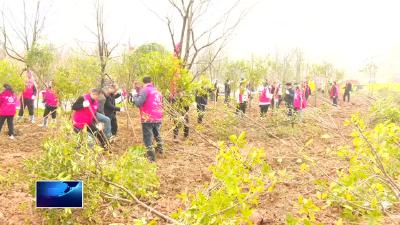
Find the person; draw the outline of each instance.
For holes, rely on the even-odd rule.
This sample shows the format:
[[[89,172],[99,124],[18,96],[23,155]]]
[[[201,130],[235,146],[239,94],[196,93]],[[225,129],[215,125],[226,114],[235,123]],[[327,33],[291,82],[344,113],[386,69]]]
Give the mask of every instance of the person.
[[[149,160],[154,162],[156,159],[156,155],[153,146],[153,136],[157,143],[156,152],[163,154],[163,145],[161,137],[161,128],[163,117],[163,98],[160,92],[156,89],[152,83],[152,78],[147,76],[143,78],[144,87],[141,87],[136,81],[135,84],[136,93],[133,97],[133,102],[140,110],[141,121],[142,125],[143,139],[145,145],[147,149],[147,156]]]
[[[215,102],[218,102],[219,92],[218,80],[215,80],[214,84],[215,98]]]
[[[174,140],[177,140],[179,133],[180,128],[183,126],[183,131],[184,137],[185,139],[189,137],[190,128],[189,127],[189,117],[190,101],[189,99],[185,97],[183,92],[179,92],[173,95],[170,95],[169,102],[172,104],[175,111],[174,119],[174,125],[173,134]]]
[[[295,93],[292,87],[292,83],[288,82],[287,84],[286,82],[286,87],[285,102],[288,112],[288,116],[292,116],[293,114],[293,109],[294,97]]]
[[[20,100],[21,102],[21,106],[18,115],[18,120],[22,120],[25,108],[28,108],[29,116],[29,120],[31,123],[35,123],[34,112],[34,101],[37,93],[37,89],[34,81],[33,76],[31,71],[28,71],[27,76],[28,76],[28,80],[26,81],[25,88],[22,94],[22,96]]]
[[[104,128],[104,132],[103,130],[105,136],[108,140],[113,141],[114,138],[111,131],[111,119],[105,115],[104,108],[106,100],[106,95],[104,90],[103,89],[100,93],[98,101],[98,107],[96,113],[96,119],[103,124]]]
[[[14,122],[13,124],[15,113],[16,115],[16,110],[17,98],[13,91],[12,87],[8,84],[3,84],[4,90],[0,94],[0,133],[5,122],[6,121],[7,121],[8,129],[8,135],[10,139],[14,140]]]
[[[237,97],[237,104],[238,102],[236,113],[239,114],[245,114],[249,97],[249,91],[247,88],[245,80],[242,78],[239,85],[239,89]]]
[[[276,82],[273,82],[273,84],[271,84],[269,90],[272,95],[272,100],[271,109],[274,110],[275,106],[275,94],[276,86]]]
[[[204,87],[202,88],[196,92],[195,101],[196,101],[198,116],[198,122],[200,125],[203,121],[204,116],[205,112],[206,106],[208,103],[208,95],[209,89]]]
[[[260,113],[261,117],[265,117],[266,113],[267,114],[269,106],[271,105],[272,94],[270,92],[270,88],[269,90],[268,84],[266,81],[263,85],[263,86],[260,91],[259,102],[260,109]]]
[[[96,122],[96,118],[95,113],[98,108],[98,102],[101,91],[100,89],[92,89],[90,93],[84,95],[79,97],[73,104],[71,108],[74,111],[72,116],[74,131],[79,134],[86,126],[87,131],[88,129],[89,134],[95,137],[99,140],[101,147],[105,147],[106,142],[105,141],[105,137],[99,132],[103,131],[104,125]]]
[[[42,91],[43,103],[45,104],[45,108],[43,116],[43,124],[40,126],[44,127],[47,127],[48,123],[48,118],[51,114],[52,119],[55,120],[57,115],[58,101],[57,95],[56,94],[52,87],[52,83],[48,84],[46,89],[43,93]]]
[[[301,87],[297,86],[294,92],[294,94],[293,107],[296,112],[298,112],[302,110],[304,105],[303,105],[304,103],[303,102],[305,101],[303,93],[300,88]]]
[[[227,79],[224,85],[224,89],[225,97],[224,101],[226,104],[230,102],[231,88],[231,81],[228,79]]]
[[[346,97],[347,97],[347,102],[351,101],[350,100],[350,95],[352,91],[352,85],[350,81],[347,81],[346,84],[344,93],[343,98],[343,102],[345,102],[346,101]]]
[[[121,102],[124,102],[128,97],[128,93],[125,87],[126,86],[123,86],[121,91],[121,95],[122,97]]]
[[[337,106],[338,102],[339,92],[339,86],[338,86],[336,81],[334,81],[330,91],[330,96],[332,100],[333,104],[333,106]]]
[[[305,100],[308,101],[308,100],[311,95],[311,89],[308,82],[306,80],[303,85],[304,97],[305,95]]]
[[[112,87],[109,87],[106,93],[106,100],[104,106],[104,112],[106,116],[110,119],[111,123],[111,132],[114,137],[117,133],[118,129],[118,124],[116,114],[117,111],[123,111],[123,109],[119,107],[116,106],[116,104],[115,99],[120,97],[122,95],[119,93],[116,94],[116,87],[114,86],[110,86]]]
[[[280,83],[278,81],[275,86],[275,88],[274,92],[272,92],[274,95],[274,100],[275,108],[278,109],[279,109],[280,105],[282,101],[282,87]]]
[[[302,109],[305,109],[308,105],[308,100],[305,95],[305,91],[304,90],[301,92],[302,96],[302,100],[301,105]]]

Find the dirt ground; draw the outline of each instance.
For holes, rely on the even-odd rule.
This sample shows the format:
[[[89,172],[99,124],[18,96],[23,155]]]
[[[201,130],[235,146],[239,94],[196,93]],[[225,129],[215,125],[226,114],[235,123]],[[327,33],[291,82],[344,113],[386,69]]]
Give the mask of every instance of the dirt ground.
[[[343,126],[343,122],[353,113],[366,110],[369,104],[364,103],[345,103],[337,108],[326,106],[326,110],[322,114],[311,107],[319,115],[309,117],[305,116],[303,122],[295,125],[292,130],[280,131],[268,122],[272,118],[270,113],[265,120],[259,119],[257,107],[254,103],[248,115],[252,120],[244,118],[231,132],[236,134],[245,130],[248,134],[248,142],[252,145],[264,148],[267,154],[267,161],[274,170],[284,172],[284,181],[279,184],[272,193],[263,195],[257,211],[265,224],[284,224],[286,215],[290,213],[297,214],[296,204],[299,195],[310,196],[316,193],[314,181],[319,178],[323,179],[336,177],[336,169],[346,164],[332,154],[337,146],[350,143],[350,129]],[[196,123],[194,108],[191,115],[191,122],[196,132],[192,131],[189,139],[185,140],[181,137],[178,143],[172,140],[172,122],[166,118],[163,127],[163,134],[165,145],[165,155],[157,160],[158,172],[160,179],[159,197],[147,203],[166,214],[176,211],[181,205],[177,195],[185,191],[194,191],[201,188],[210,181],[211,177],[208,167],[215,159],[216,151],[205,139],[214,142],[218,141],[218,135],[213,132],[214,121],[223,117],[222,102],[217,105],[211,103],[205,119],[205,124],[200,127]],[[44,129],[35,124],[25,122],[16,124],[17,133],[16,142],[6,139],[4,128],[0,138],[0,175],[4,177],[9,173],[14,173],[17,181],[18,175],[22,171],[24,159],[40,154],[42,141],[50,135],[54,128]],[[20,182],[11,181],[8,187],[0,187],[0,224],[45,224],[33,204],[33,197],[28,194],[28,185]],[[134,130],[129,124],[125,113],[119,114],[119,133],[118,138],[112,149],[113,154],[122,154],[130,145],[142,143],[141,126],[138,119],[138,110],[130,111],[134,124]],[[143,217],[154,218],[154,216],[134,206],[132,217],[127,220],[104,215],[106,221],[114,222],[131,223],[135,217]],[[334,224],[340,214],[339,210],[331,209],[320,213],[317,219],[326,224]],[[303,159],[305,155],[313,159],[315,163],[308,174],[300,173],[299,159]],[[255,126],[256,121],[268,129],[274,130],[277,136],[282,135],[278,132],[292,132],[291,135],[282,138],[287,144],[283,144],[282,140],[272,137]],[[340,134],[329,133],[324,127],[326,123],[340,130]],[[320,124],[311,129],[306,123],[314,123],[317,117],[323,120]],[[303,148],[304,144],[312,139],[312,143],[307,148]],[[318,101],[319,106],[323,102]]]

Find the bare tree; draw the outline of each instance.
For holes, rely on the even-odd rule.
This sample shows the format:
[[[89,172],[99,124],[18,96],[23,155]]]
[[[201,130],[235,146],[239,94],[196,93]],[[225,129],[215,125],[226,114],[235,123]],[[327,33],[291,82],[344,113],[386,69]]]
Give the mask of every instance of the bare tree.
[[[96,39],[96,46],[95,55],[87,53],[78,43],[78,45],[82,51],[84,51],[87,55],[92,56],[98,57],[99,61],[100,69],[100,87],[104,87],[106,83],[106,79],[108,76],[106,72],[108,62],[112,59],[112,55],[113,51],[117,48],[118,44],[115,44],[111,46],[110,42],[107,41],[105,29],[104,10],[104,5],[102,0],[95,0],[95,14],[96,28],[92,29],[88,28],[89,32],[91,32]]]
[[[206,13],[210,6],[215,1],[211,0],[168,0],[169,4],[173,7],[174,11],[179,15],[180,23],[174,26],[171,17],[167,17],[166,21],[170,35],[172,44],[174,48],[176,56],[182,60],[183,67],[194,72],[194,76],[195,78],[209,69],[227,43],[228,39],[233,33],[235,29],[247,14],[248,10],[243,10],[237,18],[232,19],[232,14],[239,7],[241,0],[236,0],[233,5],[224,12],[217,21],[212,24],[208,28],[202,29],[198,22],[208,16]],[[198,63],[202,63],[204,66],[204,62],[198,62],[198,57],[202,51],[210,47],[214,47],[213,55],[210,55],[209,60],[206,66],[196,67],[201,69],[194,71],[193,70]],[[177,32],[176,33],[174,27],[178,27]]]
[[[6,10],[9,12],[7,16],[3,9],[2,12],[2,16],[3,20],[2,22],[3,46],[5,52],[7,56],[13,59],[25,64],[25,71],[28,67],[26,57],[26,53],[36,46],[38,42],[43,31],[46,19],[45,14],[42,9],[42,5],[40,0],[37,1],[32,16],[28,13],[27,8],[26,0],[22,0],[23,8],[23,19],[22,24],[15,23],[16,20],[12,14],[11,10]],[[18,51],[17,46],[23,46],[23,51]],[[15,36],[19,43],[15,43],[13,38],[11,38]]]

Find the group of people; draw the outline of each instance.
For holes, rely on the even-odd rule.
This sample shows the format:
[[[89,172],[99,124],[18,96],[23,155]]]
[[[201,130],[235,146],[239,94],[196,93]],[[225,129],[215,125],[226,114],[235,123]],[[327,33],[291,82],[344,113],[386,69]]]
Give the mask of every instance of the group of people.
[[[72,105],[73,114],[72,118],[75,133],[79,133],[86,128],[89,134],[97,139],[104,148],[110,142],[117,133],[118,127],[116,113],[125,109],[116,106],[116,99],[126,94],[117,92],[117,87],[112,85],[104,91],[99,89],[92,89],[90,93],[85,94],[79,97]],[[161,94],[154,86],[150,77],[144,77],[142,85],[135,81],[135,94],[131,96],[132,103],[139,108],[142,126],[143,136],[143,140],[147,150],[147,157],[152,161],[156,161],[156,153],[163,154],[163,148],[161,134],[161,125],[163,117],[163,99]],[[157,144],[155,149],[153,145],[153,139],[155,139]]]
[[[285,94],[283,95],[281,83],[277,82],[270,84],[266,80],[263,84],[257,91],[251,91],[248,84],[245,79],[240,79],[239,86],[236,96],[237,106],[236,113],[245,115],[248,103],[253,97],[253,95],[258,95],[258,102],[260,109],[260,113],[261,117],[265,117],[268,112],[269,108],[280,108],[282,101],[284,101],[287,109],[288,115],[292,116],[294,112],[299,112],[307,107],[308,102],[312,92],[309,82],[305,81],[300,84],[294,84],[290,82],[286,83]],[[337,107],[340,94],[340,88],[336,81],[334,81],[331,87],[330,93],[330,97],[332,100],[332,105]],[[350,81],[347,81],[345,87],[344,86],[343,102],[350,101],[350,95],[352,91],[352,85]],[[231,89],[231,83],[228,79],[225,83],[225,102],[228,103],[229,101]]]
[[[104,147],[108,144],[112,142],[118,131],[117,112],[124,111],[124,107],[116,107],[116,99],[120,97],[124,98],[127,97],[126,92],[118,93],[118,89],[116,85],[112,85],[103,89],[93,89],[88,93],[77,98],[71,106],[73,112],[72,117],[73,128],[76,133],[80,133],[83,129],[87,129],[88,133]],[[154,86],[150,77],[145,77],[142,85],[135,81],[135,93],[131,98],[131,102],[140,109],[141,120],[143,133],[143,140],[147,150],[147,156],[152,161],[156,160],[156,152],[162,154],[163,148],[160,131],[163,117],[163,99],[161,94]],[[4,89],[0,94],[0,132],[6,120],[8,127],[8,135],[10,139],[15,139],[14,135],[14,118],[17,112],[18,105],[20,105],[20,110],[18,116],[18,120],[22,119],[25,108],[28,108],[29,114],[29,121],[35,124],[34,111],[34,102],[37,92],[36,84],[31,73],[28,72],[27,80],[25,84],[25,87],[19,100],[11,85],[7,84],[2,85]],[[55,121],[57,114],[57,110],[59,103],[56,92],[53,90],[52,83],[48,83],[45,90],[42,93],[43,102],[45,107],[41,127],[47,127],[50,115]],[[153,139],[156,140],[157,146],[153,148]]]
[[[4,124],[7,120],[8,130],[8,134],[10,139],[15,139],[14,135],[14,118],[16,114],[18,105],[19,105],[20,109],[18,115],[18,121],[22,120],[25,108],[28,108],[29,114],[29,121],[35,124],[34,111],[34,101],[36,97],[37,92],[36,85],[33,78],[31,73],[28,71],[28,80],[26,81],[25,88],[23,91],[19,100],[11,85],[9,84],[4,84],[3,86],[4,90],[0,94],[0,132]],[[48,123],[48,117],[51,116],[55,120],[57,115],[58,99],[52,87],[52,83],[46,84],[46,89],[42,91],[43,103],[45,107],[43,117],[43,123],[39,126],[46,127]]]
[[[334,81],[331,87],[330,92],[330,97],[332,100],[333,107],[338,105],[338,101],[340,94],[340,88],[336,81]],[[349,81],[347,81],[344,88],[343,101],[345,103],[347,98],[347,102],[350,102],[350,97],[352,90],[353,92],[352,83]]]
[[[270,85],[267,80],[263,84],[256,92],[252,92],[244,79],[241,79],[238,90],[236,98],[237,102],[237,107],[236,112],[239,114],[245,114],[249,100],[252,98],[252,95],[258,95],[258,102],[260,109],[260,113],[261,117],[265,117],[267,115],[269,108],[280,108],[282,101],[284,101],[288,110],[288,115],[291,116],[293,115],[293,111],[300,111],[307,107],[307,102],[311,94],[311,89],[307,81],[299,85],[295,85],[294,89],[292,83],[286,83],[286,91],[284,96],[283,91],[282,85],[278,82],[274,82]]]
[[[71,107],[73,112],[72,121],[75,133],[79,133],[84,129],[104,147],[113,142],[118,131],[117,112],[122,112],[126,108],[117,106],[116,99],[121,97],[123,102],[127,95],[126,91],[119,91],[117,86],[113,84],[102,89],[93,89],[88,93],[78,97]],[[286,83],[285,90],[278,81],[271,84],[267,81],[255,92],[250,91],[248,83],[245,79],[241,79],[235,96],[237,103],[236,114],[241,115],[245,114],[252,95],[258,95],[258,104],[260,108],[260,116],[265,118],[269,109],[280,108],[282,102],[285,102],[289,117],[305,108],[312,93],[308,81],[298,84]],[[128,97],[129,102],[139,108],[143,135],[143,141],[147,149],[147,157],[152,161],[156,161],[156,153],[163,154],[163,144],[161,136],[161,125],[163,120],[164,108],[162,95],[153,84],[151,77],[144,77],[142,84],[135,82],[133,93]],[[18,116],[18,120],[22,119],[25,108],[29,110],[29,121],[34,123],[34,102],[37,90],[32,74],[28,72],[28,78],[23,91],[19,100],[10,84],[3,84],[4,91],[0,93],[0,132],[6,120],[9,128],[8,134],[10,138],[14,140],[14,118],[19,103],[21,104]],[[181,92],[169,96],[168,101],[174,108],[174,139],[176,139],[182,126],[185,139],[189,134],[189,108],[191,103],[187,103]],[[41,93],[45,107],[41,127],[47,127],[50,116],[54,121],[57,116],[57,109],[59,105],[59,101],[51,81]],[[219,91],[216,84],[196,92],[196,99],[198,115],[198,123],[202,123],[209,97],[211,92]],[[337,105],[339,94],[339,86],[335,81],[331,88],[330,95],[332,99],[333,105]],[[225,85],[225,103],[230,103],[232,81],[226,80]],[[349,101],[352,88],[351,83],[347,82],[343,98]],[[155,139],[156,145],[152,146]]]

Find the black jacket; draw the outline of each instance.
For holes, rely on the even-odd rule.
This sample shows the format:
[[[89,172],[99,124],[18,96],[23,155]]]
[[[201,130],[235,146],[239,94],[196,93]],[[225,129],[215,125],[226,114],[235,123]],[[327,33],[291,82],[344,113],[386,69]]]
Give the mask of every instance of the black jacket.
[[[116,98],[120,97],[120,94],[116,94],[118,95],[112,95],[106,96],[106,100],[104,106],[104,115],[105,115],[110,118],[110,119],[115,117],[117,111],[120,111],[120,108],[118,107],[116,107],[115,100]]]
[[[295,92],[294,92],[293,88],[288,88],[287,90],[289,93],[290,94],[286,94],[284,99],[285,99],[286,104],[290,106],[294,105],[293,104]]]
[[[353,84],[350,83],[346,84],[345,91],[346,94],[350,93],[352,90],[352,85]]]
[[[207,105],[208,103],[208,95],[203,95],[197,94],[196,97],[196,103],[199,105]]]

